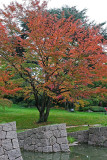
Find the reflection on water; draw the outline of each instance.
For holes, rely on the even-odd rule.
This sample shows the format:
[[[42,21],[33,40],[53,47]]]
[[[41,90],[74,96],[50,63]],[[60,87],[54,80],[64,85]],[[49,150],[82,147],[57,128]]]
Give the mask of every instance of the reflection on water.
[[[101,147],[96,147],[85,145],[78,145],[80,146],[75,146],[72,148],[71,149],[70,159],[67,160],[107,160],[107,148]]]
[[[77,146],[71,147],[71,152],[69,153],[41,153],[27,152],[23,151],[25,152],[22,152],[22,155],[24,160],[107,160],[107,148],[100,147],[96,147],[85,145],[81,145]]]
[[[23,159],[26,160],[69,160],[70,153],[40,153],[26,152],[22,152]]]

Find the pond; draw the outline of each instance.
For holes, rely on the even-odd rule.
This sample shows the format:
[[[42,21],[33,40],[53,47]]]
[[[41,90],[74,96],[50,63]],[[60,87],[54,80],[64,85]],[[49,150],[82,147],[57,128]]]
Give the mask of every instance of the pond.
[[[71,152],[69,153],[38,153],[22,151],[23,160],[107,160],[107,148],[101,147],[97,147],[85,145],[77,145],[79,146],[74,146],[70,148],[71,150]]]

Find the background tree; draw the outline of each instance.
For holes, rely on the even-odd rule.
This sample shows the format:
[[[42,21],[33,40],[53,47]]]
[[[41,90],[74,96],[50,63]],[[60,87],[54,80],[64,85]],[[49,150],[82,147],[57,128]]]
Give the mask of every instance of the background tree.
[[[32,94],[35,100],[35,105],[40,113],[40,117],[39,122],[46,122],[48,118],[51,104],[53,100],[58,101],[63,101],[63,102],[67,100],[72,102],[77,97],[86,97],[93,93],[93,90],[88,87],[88,84],[92,84],[93,81],[100,80],[104,79],[107,75],[107,67],[106,62],[107,58],[106,54],[103,54],[102,47],[102,41],[103,37],[99,34],[99,30],[94,27],[90,27],[86,28],[80,20],[74,21],[72,16],[66,19],[62,15],[62,18],[57,18],[57,15],[51,15],[45,10],[46,4],[44,1],[40,6],[39,0],[31,0],[29,4],[25,5],[20,5],[16,2],[17,3],[11,3],[8,7],[1,11],[2,18],[1,22],[5,25],[6,29],[5,37],[1,37],[2,44],[1,45],[0,53],[2,60],[12,67],[12,71],[18,74],[25,81],[29,84],[26,88],[25,94],[30,97]],[[25,35],[27,35],[27,38],[20,38],[23,33],[19,23],[22,21],[28,25],[29,31],[25,30]],[[22,56],[20,56],[16,50],[16,46],[24,48]],[[39,104],[39,98],[41,95],[42,101],[41,107]],[[37,63],[28,63],[28,61],[33,62]]]
[[[56,8],[47,10],[49,13],[53,15],[54,14],[58,15],[57,16],[57,18],[61,19],[62,17],[62,12],[64,14],[64,18],[69,19],[67,18],[71,17],[72,14],[72,18],[74,19],[74,21],[78,20],[78,19],[82,21],[83,23],[87,21],[87,18],[86,13],[87,9],[84,9],[80,11],[76,9],[76,6],[71,7],[67,6],[60,8]]]

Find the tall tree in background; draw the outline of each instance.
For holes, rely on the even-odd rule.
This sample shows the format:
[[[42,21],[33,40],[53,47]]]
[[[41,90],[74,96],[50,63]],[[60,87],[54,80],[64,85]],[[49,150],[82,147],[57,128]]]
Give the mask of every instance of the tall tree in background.
[[[25,4],[21,5],[18,3],[12,3],[7,7],[0,12],[2,16],[1,21],[6,28],[6,32],[5,36],[1,38],[2,43],[0,49],[0,54],[2,61],[5,61],[8,66],[11,66],[13,72],[18,73],[22,79],[30,84],[26,88],[25,95],[29,96],[33,95],[35,100],[35,105],[40,113],[40,117],[38,122],[46,122],[48,118],[51,104],[52,100],[69,101],[73,101],[76,97],[80,96],[85,97],[95,92],[95,90],[89,89],[88,84],[92,84],[93,81],[99,80],[103,80],[107,75],[107,66],[106,64],[107,58],[106,54],[103,54],[102,47],[102,41],[103,37],[99,34],[99,30],[94,28],[90,26],[86,29],[87,28],[83,26],[83,22],[80,20],[74,20],[72,16],[68,18],[64,18],[63,16],[59,19],[56,15],[52,15],[46,11],[46,2],[42,2],[41,6],[39,0],[31,0],[29,4]],[[20,23],[22,20],[28,27],[30,31],[26,30],[23,32]],[[21,49],[23,48],[23,54],[20,56],[16,49],[17,47]],[[42,104],[40,107],[38,101],[40,95],[42,98]],[[24,34],[27,35],[27,38],[22,38],[23,33]],[[96,87],[96,91],[97,92],[98,91]]]
[[[56,8],[47,10],[47,12],[48,12],[53,15],[54,14],[58,15],[57,16],[57,18],[61,19],[62,17],[62,12],[64,17],[64,18],[68,19],[69,17],[73,18],[74,21],[78,20],[78,19],[82,21],[83,23],[87,21],[87,18],[86,13],[87,9],[83,9],[82,11],[77,10],[75,6],[72,7],[67,6],[60,8]]]
[[[67,6],[60,8],[56,8],[47,10],[50,14],[55,15],[53,14],[57,14],[57,18],[59,18],[59,20],[62,16],[62,12],[63,14],[66,19],[70,17],[71,15],[71,19],[72,17],[74,21],[78,20],[78,19],[82,21],[84,26],[89,27],[89,26],[93,26],[99,28],[99,33],[104,36],[104,39],[107,39],[107,28],[106,28],[103,26],[107,23],[105,22],[101,22],[103,23],[96,24],[94,20],[91,22],[90,23],[87,14],[86,16],[87,9],[80,10],[82,11],[77,10],[76,6],[71,7]]]

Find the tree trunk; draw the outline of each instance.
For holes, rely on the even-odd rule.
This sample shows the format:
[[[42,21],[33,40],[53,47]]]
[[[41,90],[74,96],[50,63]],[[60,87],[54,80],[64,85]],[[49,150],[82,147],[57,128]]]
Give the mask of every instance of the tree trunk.
[[[50,108],[48,111],[44,112],[40,112],[39,115],[39,119],[38,123],[40,123],[47,122],[49,114],[49,112]]]
[[[40,123],[47,122],[49,114],[50,108],[51,100],[48,96],[47,101],[49,102],[45,103],[43,101],[44,106],[43,104],[42,107],[40,111],[39,112],[39,119],[38,123]],[[45,100],[46,102],[46,99]]]

